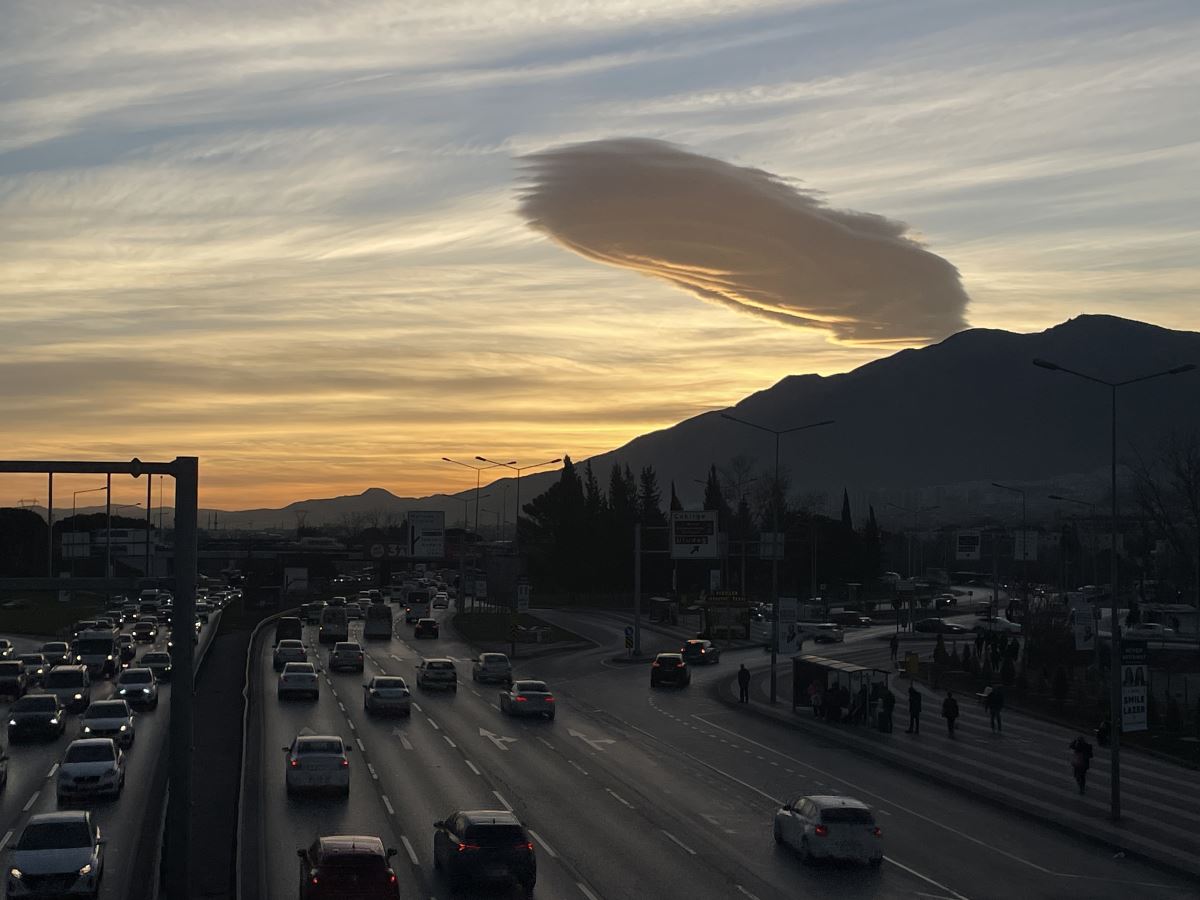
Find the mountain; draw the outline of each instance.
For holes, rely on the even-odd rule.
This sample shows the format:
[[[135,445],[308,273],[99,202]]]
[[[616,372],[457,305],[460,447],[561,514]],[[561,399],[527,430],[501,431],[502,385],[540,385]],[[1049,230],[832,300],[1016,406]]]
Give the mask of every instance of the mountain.
[[[781,437],[780,465],[790,473],[792,494],[823,493],[836,501],[846,485],[860,510],[869,501],[912,506],[938,502],[946,515],[963,516],[983,502],[1019,508],[1019,499],[990,488],[993,481],[1044,489],[1043,493],[1085,491],[1084,499],[1099,500],[1106,481],[1110,456],[1110,390],[1067,374],[1033,366],[1036,357],[1109,380],[1122,380],[1188,363],[1200,364],[1200,335],[1109,316],[1084,315],[1037,334],[973,328],[922,349],[905,350],[837,376],[795,375],[743,400],[725,412],[771,428],[787,428],[832,418],[834,425]],[[693,479],[703,479],[711,463],[721,467],[739,453],[754,457],[761,470],[774,464],[774,437],[728,420],[715,411],[638,438],[616,450],[592,458],[592,466],[603,484],[613,463],[654,466],[663,489],[673,479],[686,506],[699,504],[703,489]],[[1174,427],[1195,425],[1200,404],[1200,371],[1120,388],[1118,455],[1152,451],[1156,442]],[[523,497],[546,488],[555,475],[523,478]]]

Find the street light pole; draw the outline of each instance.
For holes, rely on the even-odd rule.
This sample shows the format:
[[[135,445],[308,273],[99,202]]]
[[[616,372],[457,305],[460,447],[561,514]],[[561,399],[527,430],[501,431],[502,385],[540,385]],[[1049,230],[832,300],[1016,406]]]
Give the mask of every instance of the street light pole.
[[[522,466],[517,466],[515,460],[506,463],[494,461],[477,455],[476,460],[491,464],[487,467],[503,467],[516,471],[516,505],[514,545],[514,551],[519,556],[520,545],[519,547],[520,489],[520,477],[522,472],[527,470],[555,464],[562,462],[561,457],[539,463]]]
[[[1023,614],[1023,620],[1028,621],[1030,612],[1029,607],[1028,584],[1028,550],[1027,543],[1028,539],[1026,509],[1026,490],[998,483],[992,481],[992,486],[1020,495],[1022,506],[1021,533],[1022,590],[1022,597],[1024,609]],[[1016,545],[1014,541],[1014,557]]]
[[[912,508],[889,502],[887,505],[903,512],[909,513],[912,517],[913,530],[920,536],[921,516],[925,513],[939,509],[941,505],[935,504]],[[907,536],[907,576],[911,583],[914,576],[914,556],[912,546],[912,531],[908,531]],[[911,589],[908,593],[908,627],[912,626],[914,617],[915,583],[910,585]],[[896,628],[896,633],[899,633],[900,611],[897,607]]]
[[[827,425],[833,424],[835,420],[825,420],[785,429],[775,429],[745,420],[725,413],[721,413],[722,418],[774,435],[775,441],[775,463],[772,496],[773,524],[772,557],[772,611],[770,687],[770,702],[774,705],[777,701],[777,668],[779,616],[778,561],[783,549],[779,531],[779,507],[781,503],[779,477],[779,460],[780,440],[783,435]]]
[[[504,465],[494,463],[483,466],[477,466],[447,457],[443,456],[441,460],[474,470],[476,474],[477,482],[475,492],[475,513],[474,532],[478,532],[480,489],[480,484],[481,472],[484,470],[497,467]],[[465,526],[466,513],[464,507],[464,528]]]
[[[1197,369],[1192,363],[1118,382],[1110,381],[1073,370],[1047,360],[1034,358],[1034,366],[1052,371],[1060,371],[1108,388],[1110,392],[1111,443],[1110,468],[1111,509],[1110,542],[1111,567],[1110,610],[1110,639],[1111,649],[1110,680],[1111,790],[1110,815],[1114,822],[1121,819],[1120,797],[1120,782],[1121,684],[1121,661],[1118,590],[1117,529],[1118,506],[1116,469],[1117,463],[1117,388],[1164,376],[1181,374]]]

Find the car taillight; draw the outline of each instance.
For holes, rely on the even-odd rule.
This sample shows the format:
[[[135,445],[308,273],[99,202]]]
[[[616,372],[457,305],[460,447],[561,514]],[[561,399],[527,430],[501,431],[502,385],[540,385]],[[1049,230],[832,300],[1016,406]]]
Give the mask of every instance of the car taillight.
[[[316,875],[312,875],[314,876],[311,876],[311,883],[312,885],[316,885],[319,883],[318,878]]]
[[[341,761],[341,766],[344,768],[348,767],[349,763],[348,764],[348,759],[343,758]]]
[[[515,702],[527,702],[527,698],[524,696],[519,695],[515,697]]]
[[[878,826],[873,829],[873,836],[877,838],[881,838],[882,834],[881,830]]]
[[[521,843],[517,844],[515,849],[529,851],[533,851],[533,842],[528,841]]]
[[[457,846],[458,852],[464,852],[468,850],[475,850],[480,849],[479,845],[470,844],[461,842]]]
[[[395,884],[397,881],[397,877],[393,871],[388,870],[388,884]]]
[[[656,661],[652,663],[652,668],[660,668],[661,666],[660,662],[656,660]]]
[[[550,703],[551,703],[555,702],[555,698],[552,696],[548,696],[544,698],[545,702]]]
[[[678,665],[678,668],[686,668],[686,663],[681,660]]]
[[[298,768],[298,760],[296,759],[291,759],[290,762],[290,766],[293,768]]]
[[[819,837],[824,837],[828,835],[828,830],[827,826],[823,825],[816,825],[814,829],[814,834]]]

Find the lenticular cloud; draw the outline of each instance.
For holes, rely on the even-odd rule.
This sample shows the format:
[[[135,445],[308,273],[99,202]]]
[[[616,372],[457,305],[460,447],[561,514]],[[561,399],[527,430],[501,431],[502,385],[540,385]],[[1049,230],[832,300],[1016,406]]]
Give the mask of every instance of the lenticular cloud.
[[[906,235],[906,224],[875,215],[835,209],[767,172],[736,166],[651,139],[613,139],[566,146],[522,157],[525,179],[519,210],[531,226],[582,256],[670,281],[705,300],[785,324],[827,330],[838,340],[850,343],[920,342],[938,339],[963,328],[967,299],[956,268]]]

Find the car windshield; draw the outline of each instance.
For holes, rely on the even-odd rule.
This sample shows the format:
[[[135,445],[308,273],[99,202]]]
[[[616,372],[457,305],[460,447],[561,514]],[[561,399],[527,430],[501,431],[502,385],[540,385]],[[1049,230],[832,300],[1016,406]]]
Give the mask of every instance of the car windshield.
[[[113,745],[107,741],[95,744],[75,744],[69,747],[64,758],[64,763],[86,763],[112,761],[115,757]]]
[[[119,683],[124,684],[140,684],[151,683],[153,680],[153,674],[145,670],[128,670],[120,676]]]
[[[84,684],[84,674],[80,671],[56,671],[52,670],[46,678],[44,683],[47,688],[64,688],[79,687]]]
[[[284,669],[284,674],[315,674],[315,669],[311,663],[288,663]]]
[[[434,670],[449,670],[454,668],[452,663],[448,661],[432,661],[427,664],[427,668]]]
[[[60,642],[56,643],[48,643],[42,646],[43,653],[59,654],[64,652],[68,649],[68,645],[64,642]]]
[[[465,837],[466,842],[484,846],[510,846],[528,841],[523,829],[519,826],[510,824],[481,824],[468,826]]]
[[[480,658],[482,664],[487,665],[503,665],[508,663],[507,657],[499,654],[483,654]]]
[[[301,641],[293,639],[286,639],[279,642],[278,649],[289,649],[293,650],[298,649],[303,649],[303,644]]]
[[[34,851],[86,847],[92,845],[91,836],[88,826],[82,821],[74,822],[58,822],[32,823],[25,828],[15,849],[26,851]]]
[[[874,824],[874,818],[869,810],[855,807],[836,807],[823,810],[821,814],[822,822],[830,824],[857,824],[870,825]]]
[[[404,680],[400,678],[376,678],[374,682],[374,688],[381,690],[403,689],[407,687]]]
[[[516,690],[521,693],[548,693],[549,689],[544,682],[532,681],[520,682],[515,685]]]
[[[307,739],[298,742],[296,746],[297,755],[310,754],[343,754],[343,744],[340,740],[320,739]]]
[[[327,854],[319,864],[319,876],[332,886],[359,884],[364,877],[369,878],[376,877],[382,880],[386,877],[387,866],[383,858],[374,854],[357,853],[353,854]]]
[[[45,663],[45,656],[42,654],[24,654],[18,657],[20,663],[32,665],[40,665]]]
[[[23,671],[24,667],[21,662],[0,662],[0,676],[14,676],[18,675]]]
[[[111,652],[113,645],[113,640],[110,638],[101,639],[97,638],[95,639],[86,639],[78,641],[77,650],[78,654],[105,654]]]
[[[90,719],[128,717],[128,709],[124,701],[102,701],[93,703],[85,711],[83,718]]]

